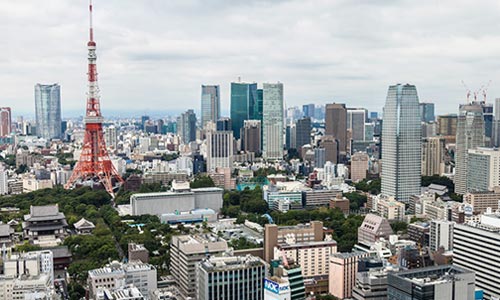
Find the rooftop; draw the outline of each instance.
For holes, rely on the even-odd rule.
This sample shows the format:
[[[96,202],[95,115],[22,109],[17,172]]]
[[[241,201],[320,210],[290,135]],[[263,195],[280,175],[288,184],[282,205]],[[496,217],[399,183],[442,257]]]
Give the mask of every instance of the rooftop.
[[[217,257],[211,257],[204,260],[200,263],[200,267],[204,269],[209,272],[224,271],[232,270],[243,269],[259,266],[265,266],[265,264],[260,258],[250,255],[245,256],[235,256],[223,257],[225,256]]]
[[[401,278],[405,280],[421,286],[426,285],[433,285],[456,280],[456,276],[462,274],[472,273],[473,272],[456,266],[446,265],[442,266],[435,266],[404,271],[392,274],[390,275]]]

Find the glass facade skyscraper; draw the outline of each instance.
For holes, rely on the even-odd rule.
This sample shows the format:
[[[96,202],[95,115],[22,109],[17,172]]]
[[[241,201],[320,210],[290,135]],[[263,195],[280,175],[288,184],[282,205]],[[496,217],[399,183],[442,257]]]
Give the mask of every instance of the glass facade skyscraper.
[[[468,156],[468,150],[478,147],[483,147],[485,142],[484,136],[485,134],[485,125],[482,106],[477,102],[473,102],[465,105],[460,105],[459,110],[459,114],[457,122],[456,135],[455,166],[455,174],[454,178],[455,188],[455,193],[460,194],[465,194],[467,191],[467,178]]]
[[[61,137],[61,111],[60,88],[59,84],[46,85],[38,84],[35,87],[35,111],[37,134],[38,136],[48,140]]]
[[[180,137],[182,142],[186,144],[196,140],[196,120],[197,122],[196,116],[193,110],[190,109],[183,113],[177,118],[177,133]]]
[[[419,102],[416,87],[408,84],[404,85],[398,84],[389,87],[388,93],[384,109],[383,116],[382,139],[383,139],[382,162],[382,183],[381,190],[382,194],[389,196],[393,196],[397,201],[408,202],[411,195],[417,195],[421,193],[421,125],[419,106]]]
[[[424,122],[431,122],[435,121],[435,112],[434,103],[420,103],[420,111],[421,121]]]
[[[231,100],[230,117],[232,121],[232,128],[235,139],[240,139],[240,132],[245,120],[253,119],[255,114],[255,107],[258,107],[257,102],[258,102],[257,85],[256,83],[236,83],[232,82],[231,85]]]
[[[203,129],[208,121],[212,122],[216,122],[220,117],[220,87],[217,85],[202,85],[201,102],[201,125]]]
[[[263,87],[263,157],[269,159],[283,159],[283,145],[284,147],[283,138],[283,84],[281,83],[272,84],[264,82]]]

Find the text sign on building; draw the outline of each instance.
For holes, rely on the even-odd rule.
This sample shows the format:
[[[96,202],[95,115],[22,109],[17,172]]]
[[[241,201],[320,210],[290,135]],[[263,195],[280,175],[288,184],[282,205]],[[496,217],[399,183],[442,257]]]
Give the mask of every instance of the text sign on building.
[[[289,290],[289,286],[288,284],[284,285],[280,285],[280,284],[268,279],[265,279],[264,282],[264,287],[266,290],[276,294],[280,294],[288,291]]]

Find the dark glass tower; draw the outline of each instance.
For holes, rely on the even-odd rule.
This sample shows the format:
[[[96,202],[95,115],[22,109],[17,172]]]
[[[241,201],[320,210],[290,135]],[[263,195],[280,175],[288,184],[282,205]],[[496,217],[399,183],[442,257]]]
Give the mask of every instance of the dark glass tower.
[[[235,139],[240,139],[240,131],[243,126],[245,120],[253,119],[255,114],[255,107],[258,106],[257,85],[256,83],[236,83],[232,82],[231,85],[231,100],[230,117],[232,121],[232,129]]]

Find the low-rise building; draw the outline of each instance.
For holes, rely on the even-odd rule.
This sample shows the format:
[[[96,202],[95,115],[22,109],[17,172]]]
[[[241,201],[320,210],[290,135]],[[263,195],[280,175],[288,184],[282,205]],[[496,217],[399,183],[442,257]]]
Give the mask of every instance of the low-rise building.
[[[442,247],[444,251],[448,251],[453,249],[453,228],[455,223],[450,221],[438,220],[432,220],[430,223],[430,250],[434,251],[438,251]]]
[[[331,199],[335,198],[340,191],[339,190],[317,189],[310,189],[312,190],[303,191],[303,197],[305,205],[305,208],[310,209],[321,207],[328,207]]]
[[[223,189],[212,187],[207,188],[202,188],[192,189],[189,191],[174,191],[153,193],[133,194],[130,198],[132,213],[134,215],[141,215],[148,214],[160,216],[163,214],[172,213],[191,211],[197,209],[204,209],[208,208],[213,210],[219,212],[222,207],[222,199]]]
[[[91,222],[87,220],[84,217],[74,224],[75,230],[77,234],[81,234],[85,235],[88,234],[92,234],[93,230],[95,229],[95,225]]]
[[[294,236],[296,243],[319,241],[323,241],[324,238],[323,233],[323,223],[320,221],[312,221],[308,224],[301,224],[294,226],[279,226],[275,224],[266,224],[264,232],[264,258],[266,262],[270,262],[274,256],[274,248],[286,242],[287,237]]]
[[[499,204],[500,202],[500,188],[496,187],[493,191],[473,192],[466,193],[463,197],[463,201],[468,204],[472,206],[473,213],[480,214],[486,212],[489,207],[494,211],[500,208]]]
[[[196,267],[201,261],[209,256],[214,256],[221,255],[228,250],[228,245],[226,241],[215,235],[183,235],[181,236],[173,236],[170,246],[170,255],[172,258],[170,264],[170,269],[171,273],[176,279],[181,293],[186,297],[196,297],[196,286],[197,282]]]
[[[120,263],[115,261],[102,268],[95,269],[88,271],[88,276],[87,280],[89,288],[90,299],[99,299],[106,289],[111,292],[118,291],[132,284],[145,296],[148,297],[153,291],[157,289],[157,272],[154,266],[137,261],[126,263]]]
[[[131,261],[140,261],[144,263],[148,263],[149,261],[149,251],[141,244],[137,244],[132,242],[128,244],[128,260]]]
[[[422,247],[424,247],[429,246],[430,236],[430,225],[429,223],[421,222],[416,222],[418,223],[413,223],[408,225],[408,230],[407,228],[409,239],[409,240],[413,241]]]
[[[389,267],[384,268],[383,267],[379,268],[374,268],[367,271],[357,273],[356,280],[352,293],[352,298],[356,300],[383,300],[387,299],[387,289],[388,285],[387,281],[388,273],[391,272],[396,272],[400,269],[397,268]]]
[[[405,213],[405,204],[401,202],[396,201],[394,197],[387,197],[380,195],[377,198],[376,205],[374,208],[377,213],[381,216],[389,220],[403,220]]]
[[[314,291],[309,290],[306,285],[306,293],[313,292],[316,294],[328,293],[328,279],[329,269],[328,265],[329,259],[332,254],[337,253],[337,243],[329,236],[323,241],[316,241],[296,243],[295,236],[291,235],[286,238],[285,243],[281,243],[276,246],[274,250],[274,260],[278,260],[284,256],[289,260],[293,261],[301,267],[304,281],[308,281],[315,282]]]
[[[474,272],[469,270],[453,266],[448,265],[446,266],[436,266],[391,273],[388,274],[388,285],[387,292],[389,300],[406,299],[426,300],[429,299],[445,299],[468,300],[475,299],[475,279]]]
[[[370,245],[376,242],[381,238],[389,239],[389,236],[393,234],[393,230],[386,218],[373,214],[366,215],[362,224],[358,229],[358,243]]]
[[[338,253],[331,255],[329,263],[329,293],[338,298],[343,299],[352,297],[352,292],[355,282],[358,269],[358,262],[359,258],[368,256],[368,253],[358,252],[353,252],[349,253]]]

